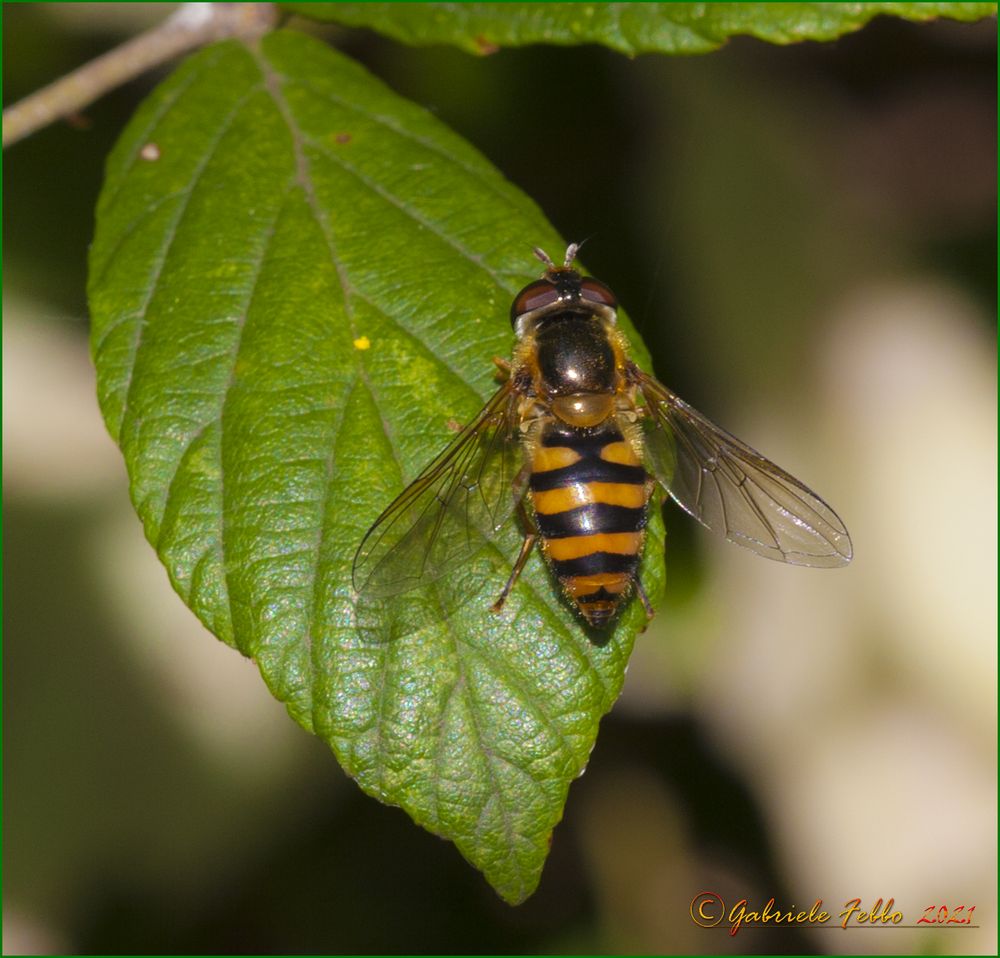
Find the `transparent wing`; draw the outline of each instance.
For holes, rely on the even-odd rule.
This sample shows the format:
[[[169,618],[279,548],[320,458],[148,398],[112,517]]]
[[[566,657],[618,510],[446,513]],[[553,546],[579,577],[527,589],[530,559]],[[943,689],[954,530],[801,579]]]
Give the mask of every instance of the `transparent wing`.
[[[516,396],[509,383],[502,386],[471,424],[401,493],[376,521],[363,540],[354,558],[353,579],[355,590],[369,597],[383,597],[401,593],[433,581],[470,558],[493,538],[512,513],[523,490],[513,488],[521,466],[522,455],[516,418]]]
[[[835,567],[847,564],[852,556],[852,545],[845,525],[833,509],[801,482],[693,409],[655,379],[637,370],[638,381],[649,413],[645,420],[647,457],[655,477],[681,507],[708,528],[765,557],[799,566]]]

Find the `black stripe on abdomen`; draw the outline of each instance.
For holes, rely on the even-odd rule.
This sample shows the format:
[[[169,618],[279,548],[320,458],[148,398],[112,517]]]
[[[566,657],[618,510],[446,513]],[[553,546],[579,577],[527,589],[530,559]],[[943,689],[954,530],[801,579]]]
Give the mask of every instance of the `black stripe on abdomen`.
[[[591,605],[595,603],[609,603],[614,605],[621,601],[625,596],[621,593],[614,593],[610,592],[602,586],[594,592],[583,595],[576,596],[575,599],[578,605],[583,606]]]
[[[541,445],[548,447],[566,447],[571,448],[583,457],[595,456],[599,457],[602,449],[610,443],[623,441],[624,437],[620,430],[613,426],[594,433],[588,433],[565,426],[561,426],[552,424],[546,429],[541,438]]]
[[[633,485],[645,484],[647,473],[643,467],[610,462],[595,456],[587,456],[579,461],[570,465],[542,472],[533,472],[530,477],[530,490],[538,492],[561,488],[571,485],[593,482],[618,483]],[[582,451],[574,445],[568,447],[578,452]],[[601,443],[601,448],[608,443]]]
[[[559,513],[538,513],[535,518],[539,533],[546,538],[560,538],[598,533],[620,533],[641,531],[646,525],[648,518],[648,508],[632,508],[599,502],[588,504]]]
[[[568,578],[609,573],[621,573],[634,574],[640,560],[638,554],[624,554],[597,551],[574,559],[561,560],[555,559],[551,560],[553,569],[559,578]]]

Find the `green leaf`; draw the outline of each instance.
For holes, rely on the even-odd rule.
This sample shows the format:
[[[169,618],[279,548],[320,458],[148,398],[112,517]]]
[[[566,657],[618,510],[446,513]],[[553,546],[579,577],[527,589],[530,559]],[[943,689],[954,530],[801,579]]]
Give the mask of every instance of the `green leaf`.
[[[913,2],[909,3],[451,3],[292,3],[282,4],[303,16],[358,27],[369,27],[403,42],[414,44],[449,43],[475,53],[490,53],[501,47],[543,43],[565,45],[598,43],[627,54],[654,52],[688,55],[713,51],[734,35],[749,35],[772,43],[786,44],[808,40],[830,40],[861,28],[878,14],[888,14],[919,22],[941,17],[970,21],[997,15],[996,3]]]
[[[305,36],[279,31],[253,47],[227,42],[193,56],[144,103],[110,156],[91,257],[92,344],[103,416],[125,455],[135,507],[179,594],[216,635],[256,661],[268,686],[301,724],[323,738],[366,793],[404,808],[420,825],[449,838],[509,902],[520,902],[534,890],[570,784],[586,765],[600,718],[614,703],[643,610],[634,602],[605,643],[588,638],[535,554],[500,617],[489,613],[520,544],[516,528],[439,588],[375,608],[357,607],[350,577],[352,557],[370,522],[496,389],[490,357],[510,354],[509,304],[515,291],[540,273],[529,252],[535,243],[557,253],[563,245],[534,204],[503,179],[482,156],[425,112],[395,95],[355,64]],[[643,567],[644,583],[655,601],[663,589],[662,526],[656,515]],[[640,364],[649,359],[626,322]]]

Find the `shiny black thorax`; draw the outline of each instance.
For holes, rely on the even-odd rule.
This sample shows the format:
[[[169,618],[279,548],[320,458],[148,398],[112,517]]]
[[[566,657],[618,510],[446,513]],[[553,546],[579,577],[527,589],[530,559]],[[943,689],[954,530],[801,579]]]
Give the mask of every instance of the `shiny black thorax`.
[[[604,325],[598,317],[566,312],[547,317],[540,322],[535,338],[538,365],[543,387],[551,396],[562,396],[583,393],[610,393],[615,391],[616,381],[615,356]]]

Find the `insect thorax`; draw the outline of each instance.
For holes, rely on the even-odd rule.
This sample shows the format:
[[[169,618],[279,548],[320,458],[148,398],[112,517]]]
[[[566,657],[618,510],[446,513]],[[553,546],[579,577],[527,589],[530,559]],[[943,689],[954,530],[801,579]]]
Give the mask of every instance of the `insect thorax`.
[[[541,389],[551,397],[583,393],[612,393],[616,391],[617,378],[615,356],[605,326],[598,317],[564,313],[550,317],[543,321],[535,335],[539,376]]]

